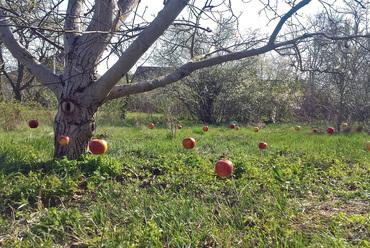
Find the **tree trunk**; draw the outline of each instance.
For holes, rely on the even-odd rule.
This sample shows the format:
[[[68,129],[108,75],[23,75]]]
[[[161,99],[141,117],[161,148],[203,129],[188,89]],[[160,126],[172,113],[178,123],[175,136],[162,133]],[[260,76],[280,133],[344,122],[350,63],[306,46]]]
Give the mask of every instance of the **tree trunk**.
[[[98,108],[97,106],[84,106],[83,102],[70,101],[61,101],[59,105],[58,112],[54,120],[55,148],[54,157],[61,158],[66,157],[71,160],[76,160],[80,158],[80,156],[88,151],[88,145],[95,131],[96,123],[96,112]],[[70,137],[70,143],[64,147],[58,143],[58,137],[62,135]]]

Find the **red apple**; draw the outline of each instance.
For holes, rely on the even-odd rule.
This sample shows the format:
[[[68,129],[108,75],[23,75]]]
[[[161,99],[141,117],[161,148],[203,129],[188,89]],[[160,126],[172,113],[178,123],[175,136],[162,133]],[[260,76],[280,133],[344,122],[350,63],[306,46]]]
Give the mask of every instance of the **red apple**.
[[[185,138],[182,143],[184,148],[187,149],[191,149],[195,147],[195,139],[190,137],[186,138]]]
[[[370,150],[370,142],[369,140],[366,144],[366,148],[369,152]]]
[[[253,130],[254,132],[258,132],[259,130],[259,128],[258,127],[254,127]]]
[[[345,128],[349,125],[346,123],[342,123],[342,127]]]
[[[300,131],[301,129],[302,128],[298,125],[293,128],[297,131]]]
[[[90,141],[89,146],[90,151],[95,155],[99,155],[105,153],[107,149],[107,142],[105,140],[99,139],[92,139],[94,140]]]
[[[61,135],[63,136],[59,136],[58,139],[58,143],[63,146],[65,146],[69,143],[69,139],[70,140],[68,136]]]
[[[220,160],[216,163],[215,167],[216,175],[222,178],[230,177],[232,173],[233,169],[233,165],[231,161],[227,160]]]
[[[230,124],[229,128],[230,127],[232,129],[234,129],[236,125],[234,124]]]
[[[240,129],[239,126],[235,126],[235,130],[238,131]]]
[[[180,125],[179,124],[177,128],[179,129],[182,129],[182,126]]]
[[[327,129],[327,133],[330,134],[334,133],[334,128],[332,127],[328,127]]]
[[[202,128],[204,132],[206,132],[210,129],[209,128],[208,126],[203,126],[203,128]]]
[[[319,130],[315,128],[311,131],[314,133],[317,133],[318,131]]]
[[[150,129],[154,129],[154,125],[155,124],[151,123],[149,124],[148,125],[149,130]]]
[[[30,121],[29,122],[29,127],[32,128],[37,128],[39,124],[37,120],[32,120]]]
[[[263,142],[260,142],[258,146],[260,150],[261,149],[266,149],[267,147],[267,143]]]

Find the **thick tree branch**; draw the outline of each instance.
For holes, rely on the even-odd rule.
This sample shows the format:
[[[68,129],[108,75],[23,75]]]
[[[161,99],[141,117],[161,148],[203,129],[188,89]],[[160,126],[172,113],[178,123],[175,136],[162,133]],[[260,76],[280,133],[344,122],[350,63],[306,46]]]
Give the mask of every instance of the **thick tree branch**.
[[[281,30],[281,29],[287,20],[295,13],[300,9],[305,6],[311,2],[311,0],[303,0],[289,10],[280,20],[271,35],[268,43],[271,45],[271,44],[275,43],[277,36]]]
[[[118,1],[118,5],[120,12],[119,20],[120,18],[121,22],[124,22],[126,20],[129,15],[138,4],[141,1],[139,0],[120,0]]]
[[[176,18],[187,5],[190,0],[172,0],[166,3],[164,8],[145,30],[143,31],[131,45],[122,55],[118,61],[98,80],[94,90],[101,100],[102,102],[113,87],[134,65],[140,58],[150,47],[165,31],[173,22]]]
[[[64,30],[66,31],[64,35],[64,41],[65,53],[69,53],[70,52],[77,37],[81,31],[82,26],[81,28],[82,23],[81,19],[83,7],[83,0],[70,0],[67,9],[67,14],[64,25]]]
[[[164,87],[172,83],[176,82],[189,75],[194,71],[219,64],[230,61],[238,60],[250,57],[268,52],[276,49],[282,47],[295,44],[300,41],[311,37],[318,36],[322,36],[328,39],[333,40],[344,40],[358,38],[370,38],[370,34],[366,35],[339,37],[330,36],[324,33],[311,33],[309,34],[305,34],[301,36],[291,40],[278,43],[274,44],[269,43],[262,47],[245,51],[237,52],[204,60],[196,62],[190,62],[185,64],[173,72],[165,76],[149,81],[132,84],[116,86],[112,89],[109,95],[105,101],[113,100],[114,99],[125,96],[139,93],[153,90],[157,88]]]
[[[0,9],[0,39],[16,59],[26,67],[39,81],[50,89],[56,94],[59,92],[58,86],[60,82],[60,78],[51,71],[37,60],[29,51],[16,40],[7,24],[6,17]]]

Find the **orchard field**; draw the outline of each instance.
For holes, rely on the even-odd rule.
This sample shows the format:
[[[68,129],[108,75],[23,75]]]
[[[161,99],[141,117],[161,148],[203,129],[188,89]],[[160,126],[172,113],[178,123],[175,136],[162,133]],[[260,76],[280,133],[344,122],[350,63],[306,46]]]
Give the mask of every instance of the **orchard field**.
[[[311,126],[301,125],[301,131],[294,131],[294,124],[271,125],[261,126],[259,132],[253,132],[253,125],[241,125],[238,131],[231,129],[226,125],[209,126],[209,132],[203,132],[201,123],[181,122],[183,128],[170,130],[164,120],[159,116],[129,114],[125,120],[101,118],[98,124],[96,136],[108,141],[108,149],[105,154],[97,156],[89,154],[76,161],[53,159],[53,133],[52,124],[40,122],[39,128],[31,129],[25,126],[16,131],[0,132],[0,247],[215,247],[370,247],[370,154],[364,146],[370,138],[365,132],[343,132],[330,135],[325,132],[327,124],[317,124],[318,133],[313,134]],[[233,161],[234,171],[230,178],[222,179],[216,176],[214,168],[216,162],[224,158]],[[183,149],[182,140],[187,137],[193,137],[196,141],[196,148],[189,150]],[[269,145],[265,150],[258,149],[258,144],[263,141]],[[155,124],[154,130],[146,127],[151,121]]]

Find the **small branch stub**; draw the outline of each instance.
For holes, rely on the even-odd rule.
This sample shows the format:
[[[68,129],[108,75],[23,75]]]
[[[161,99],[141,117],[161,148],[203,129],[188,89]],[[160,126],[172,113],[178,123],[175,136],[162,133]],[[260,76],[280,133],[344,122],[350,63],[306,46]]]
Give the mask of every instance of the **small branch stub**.
[[[73,113],[73,112],[75,109],[75,104],[69,101],[65,102],[63,102],[61,106],[62,107],[62,111],[67,114],[69,114]]]

